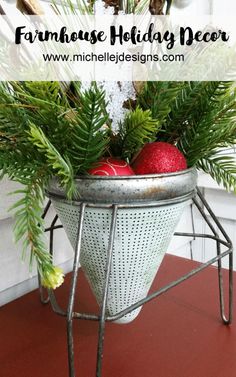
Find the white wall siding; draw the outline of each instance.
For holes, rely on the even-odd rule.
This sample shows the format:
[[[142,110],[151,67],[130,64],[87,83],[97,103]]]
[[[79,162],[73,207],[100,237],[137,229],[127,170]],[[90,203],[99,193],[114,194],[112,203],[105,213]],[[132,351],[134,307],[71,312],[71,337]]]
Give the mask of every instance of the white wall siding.
[[[31,272],[29,269],[28,257],[24,263],[22,259],[21,245],[19,242],[16,246],[14,241],[13,232],[14,219],[13,219],[12,214],[7,211],[8,206],[12,204],[16,198],[13,196],[6,195],[17,187],[19,186],[14,183],[6,181],[0,183],[0,209],[1,207],[0,216],[0,306],[14,299],[31,290],[36,288],[37,284],[37,274],[35,264]],[[63,229],[57,230],[54,244],[55,256],[55,264],[62,266],[65,273],[71,270],[72,264],[73,252],[68,240]],[[47,218],[47,225],[49,224],[55,214],[53,209],[51,209]]]
[[[236,195],[227,192],[221,189],[208,189],[206,186],[203,190],[203,194],[211,208],[217,217],[227,234],[233,242],[234,248],[236,247]],[[216,256],[216,242],[212,240],[204,238],[197,238],[179,246],[178,242],[174,240],[177,238],[174,236],[169,252],[172,254],[181,256],[201,262],[205,262],[210,259]],[[196,207],[194,207],[193,216],[193,225],[196,233],[207,234],[213,234],[199,212]],[[190,215],[190,211],[185,211],[183,218],[179,224],[177,230],[187,232],[192,228],[192,219]],[[228,258],[222,258],[222,266],[228,269]],[[234,269],[236,272],[236,258],[234,258]],[[225,251],[226,249],[223,245],[221,250]],[[222,235],[218,234],[223,238]]]

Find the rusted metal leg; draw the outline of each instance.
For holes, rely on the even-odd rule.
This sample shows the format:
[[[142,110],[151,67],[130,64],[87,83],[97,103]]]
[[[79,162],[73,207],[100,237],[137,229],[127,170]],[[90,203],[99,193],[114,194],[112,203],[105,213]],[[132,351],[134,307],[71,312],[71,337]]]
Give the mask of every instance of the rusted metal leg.
[[[76,242],[75,247],[75,255],[74,259],[73,272],[69,299],[67,311],[67,333],[68,353],[69,375],[69,377],[75,377],[74,358],[73,332],[73,312],[75,296],[77,282],[78,274],[79,262],[81,246],[83,226],[85,209],[86,205],[85,203],[81,203],[80,208],[80,216],[78,225],[78,229]]]
[[[108,295],[109,279],[111,270],[112,260],[112,251],[114,242],[116,227],[117,213],[118,209],[116,205],[114,205],[113,208],[110,232],[109,242],[107,254],[107,260],[105,274],[105,279],[103,291],[102,304],[100,313],[99,326],[98,344],[97,351],[97,358],[96,377],[101,377],[102,362],[103,354],[104,337],[105,331],[106,311],[106,307]]]
[[[228,281],[228,315],[226,315],[225,310],[224,288],[224,284],[222,272],[222,261],[220,257],[217,262],[218,270],[219,291],[220,305],[220,312],[223,323],[228,325],[232,322],[233,302],[233,248],[232,243],[230,239],[217,218],[211,209],[209,205],[202,194],[198,188],[197,193],[203,205],[206,209],[217,228],[217,232],[214,227],[209,220],[204,210],[199,205],[195,200],[195,202],[201,214],[205,220],[215,236],[219,238],[218,234],[220,231],[228,243],[230,247],[229,248],[228,256],[229,260]],[[216,241],[217,256],[221,256],[221,246],[219,241]]]

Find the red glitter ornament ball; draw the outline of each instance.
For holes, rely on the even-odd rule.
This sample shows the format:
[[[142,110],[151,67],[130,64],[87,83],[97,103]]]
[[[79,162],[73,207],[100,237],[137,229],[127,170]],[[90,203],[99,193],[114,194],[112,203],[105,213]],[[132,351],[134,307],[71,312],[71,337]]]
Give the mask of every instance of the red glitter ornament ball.
[[[132,165],[133,170],[137,175],[154,174],[167,173],[179,171],[183,170],[187,168],[187,164],[186,160],[184,156],[176,147],[171,144],[164,142],[153,142],[145,145],[137,157]]]
[[[135,175],[135,173],[127,162],[123,160],[116,159],[109,157],[110,158],[105,158],[94,165],[96,166],[92,168],[87,172],[92,175],[107,176],[126,176]]]

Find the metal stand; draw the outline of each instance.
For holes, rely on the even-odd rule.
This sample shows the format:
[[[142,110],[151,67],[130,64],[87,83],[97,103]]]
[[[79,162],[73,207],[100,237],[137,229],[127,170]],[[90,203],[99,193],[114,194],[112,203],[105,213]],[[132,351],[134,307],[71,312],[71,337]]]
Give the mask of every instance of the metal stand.
[[[229,325],[232,320],[232,304],[233,282],[233,250],[232,243],[228,236],[209,206],[199,189],[197,189],[196,195],[193,199],[193,203],[199,211],[211,230],[213,234],[203,234],[195,233],[194,229],[192,233],[176,232],[174,236],[181,236],[199,238],[208,238],[216,241],[216,256],[206,262],[199,265],[199,266],[180,278],[168,284],[122,311],[112,316],[106,316],[106,309],[110,270],[111,270],[113,244],[116,230],[116,221],[119,208],[129,207],[129,205],[124,205],[114,204],[111,206],[112,210],[112,219],[110,229],[109,243],[107,252],[106,275],[103,291],[103,298],[99,316],[89,313],[83,313],[73,312],[77,281],[79,269],[79,263],[84,217],[86,207],[95,206],[94,204],[80,202],[80,217],[78,227],[74,260],[70,292],[67,310],[63,310],[58,304],[53,290],[49,290],[46,297],[39,278],[40,299],[43,304],[50,302],[54,312],[67,318],[67,339],[68,347],[69,377],[75,377],[74,358],[73,335],[72,327],[74,319],[84,319],[88,320],[99,321],[99,327],[97,355],[96,377],[101,377],[102,369],[103,347],[106,321],[112,321],[117,320],[141,306],[156,298],[170,289],[200,272],[217,261],[218,270],[220,309],[220,314],[224,324]],[[225,308],[225,302],[223,284],[222,266],[221,259],[228,256],[229,260],[228,281],[228,310],[226,315]],[[56,225],[58,218],[56,215],[49,228],[44,230],[50,233],[50,253],[53,253],[53,240],[54,230],[62,227],[62,225]],[[49,201],[43,215],[45,217],[51,204]],[[226,251],[222,252],[220,246],[226,247]]]

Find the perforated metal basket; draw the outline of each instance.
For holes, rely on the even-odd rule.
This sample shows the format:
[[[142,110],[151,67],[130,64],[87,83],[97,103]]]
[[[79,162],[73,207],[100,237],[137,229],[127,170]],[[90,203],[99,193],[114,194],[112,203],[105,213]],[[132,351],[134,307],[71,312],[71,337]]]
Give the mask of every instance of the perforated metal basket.
[[[78,178],[76,182],[80,193],[80,201],[68,202],[62,189],[55,180],[51,182],[48,193],[63,225],[71,244],[75,247],[80,211],[79,202],[84,201],[94,205],[86,208],[84,220],[80,263],[99,304],[101,304],[105,277],[105,270],[112,213],[109,204],[121,204],[117,216],[115,237],[112,254],[112,264],[109,283],[106,313],[110,316],[114,315],[146,296],[154,279],[184,208],[193,194],[196,183],[196,171],[192,168],[179,173],[170,174],[128,177],[88,177]],[[137,316],[141,309],[141,307],[118,320],[119,323],[126,323],[131,321]]]

